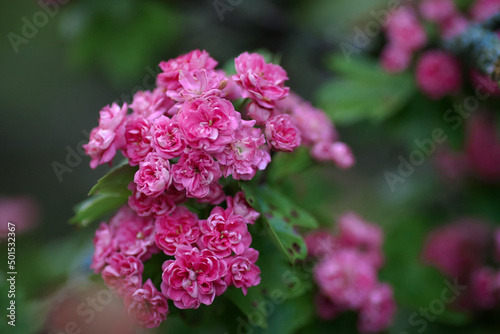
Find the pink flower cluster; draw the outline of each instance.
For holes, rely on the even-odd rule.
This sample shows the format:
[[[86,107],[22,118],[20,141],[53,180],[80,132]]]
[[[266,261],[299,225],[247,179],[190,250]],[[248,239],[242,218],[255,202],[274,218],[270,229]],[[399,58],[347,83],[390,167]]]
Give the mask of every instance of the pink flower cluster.
[[[460,220],[434,230],[427,237],[423,252],[423,259],[428,264],[434,266],[451,279],[456,279],[459,283],[470,287],[457,301],[457,306],[464,309],[476,311],[490,310],[500,306],[500,268],[495,269],[487,264],[490,251],[494,247],[493,260],[500,264],[500,228],[495,233],[492,239],[492,229],[489,224],[477,219],[470,218]]]
[[[137,170],[129,187],[131,193],[127,204],[107,224],[103,223],[96,233],[92,267],[112,290],[124,298],[127,310],[139,323],[147,327],[155,327],[167,317],[169,299],[179,308],[197,308],[202,304],[210,304],[230,286],[240,287],[245,295],[248,288],[260,283],[260,270],[257,266],[258,252],[250,247],[252,239],[247,227],[259,217],[240,192],[233,197],[227,196],[220,182],[222,177],[238,180],[251,180],[259,170],[264,170],[271,161],[270,150],[292,152],[301,144],[311,147],[311,154],[319,160],[331,160],[343,168],[350,167],[355,161],[348,146],[339,142],[333,125],[322,111],[315,109],[295,95],[291,95],[284,83],[288,78],[285,70],[278,65],[267,63],[262,55],[244,53],[235,59],[236,74],[230,77],[221,70],[216,70],[217,62],[205,51],[196,50],[159,64],[162,71],[157,77],[157,87],[152,91],[137,91],[131,104],[106,106],[100,113],[99,125],[91,133],[89,143],[83,146],[91,159],[91,168],[112,161],[118,149]],[[171,258],[163,263],[160,290],[149,280],[142,277],[144,264],[153,254],[162,252]],[[181,204],[190,198],[214,206],[208,219],[200,219]],[[226,209],[218,205],[225,201]]]
[[[382,251],[383,235],[382,230],[377,226],[365,221],[355,213],[349,212],[339,217],[338,233],[334,235],[325,231],[318,231],[306,237],[309,255],[318,259],[319,261],[314,270],[314,277],[319,289],[319,293],[316,297],[316,303],[318,314],[322,319],[333,319],[341,313],[350,310],[359,311],[358,328],[361,333],[376,333],[386,330],[391,323],[396,311],[396,305],[393,295],[392,286],[379,282],[377,278],[377,270],[383,266],[384,259]]]
[[[167,300],[172,300],[175,306],[182,309],[197,308],[202,304],[209,305],[230,286],[241,288],[245,296],[248,288],[260,284],[260,270],[256,263],[259,253],[250,247],[252,239],[246,224],[253,224],[260,214],[251,208],[242,191],[232,197],[226,197],[227,209],[216,205],[207,219],[202,220],[184,206],[178,206],[169,214],[153,217],[141,217],[127,206],[122,207],[109,223],[102,223],[96,233],[94,240],[95,249],[91,266],[96,273],[100,273],[107,286],[124,299],[127,312],[135,319],[137,323],[146,327],[156,327],[165,320],[168,313]],[[173,257],[173,260],[167,260],[163,263],[161,288],[159,291],[149,278],[143,283],[144,262],[154,254],[162,252]]]
[[[425,24],[436,25],[442,38],[447,39],[462,33],[471,24],[482,21],[500,10],[500,0],[476,0],[469,10],[469,14],[464,14],[457,9],[453,0],[424,0],[419,3],[418,8],[409,4],[404,5],[386,20],[385,31],[388,42],[382,51],[380,57],[381,66],[389,73],[402,72],[411,66],[413,54],[426,46],[430,37],[423,28]],[[448,52],[438,49],[421,51],[416,64],[415,72],[417,85],[422,92],[433,99],[439,99],[445,96],[458,93],[462,89],[463,83],[462,65],[455,56]],[[473,71],[471,75],[474,86],[484,86],[485,81],[489,87],[491,83],[488,78]]]
[[[218,63],[205,51],[197,50],[159,64],[163,72],[157,76],[157,88],[152,91],[138,91],[129,107],[126,103],[121,107],[116,104],[103,108],[98,126],[92,130],[88,144],[84,145],[85,151],[92,159],[90,164],[92,168],[104,163],[110,163],[119,149],[131,165],[139,168],[134,178],[133,194],[128,204],[140,215],[147,216],[152,214],[158,216],[171,212],[175,206],[187,198],[192,198],[215,205],[223,201],[225,195],[219,182],[221,177],[231,177],[236,180],[251,180],[257,171],[265,169],[271,160],[270,149],[287,152],[291,152],[302,143],[312,146],[312,155],[320,160],[332,160],[345,169],[355,162],[348,145],[338,142],[333,125],[322,111],[313,108],[296,96],[289,95],[289,88],[283,84],[288,79],[285,70],[278,65],[267,63],[262,55],[244,53],[235,59],[236,76],[227,76],[223,71],[214,69]],[[238,100],[239,105],[247,105],[242,110],[236,111],[232,101]],[[132,113],[126,113],[130,106]]]

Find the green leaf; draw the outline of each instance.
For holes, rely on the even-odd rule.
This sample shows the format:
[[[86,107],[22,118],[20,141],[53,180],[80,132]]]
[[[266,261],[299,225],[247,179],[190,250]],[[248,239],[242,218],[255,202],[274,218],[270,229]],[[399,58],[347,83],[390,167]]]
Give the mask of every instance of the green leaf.
[[[259,257],[257,264],[261,270],[261,282],[258,286],[249,288],[246,297],[240,289],[230,288],[223,294],[228,298],[246,315],[258,326],[265,328],[274,328],[278,324],[272,324],[277,320],[272,318],[278,316],[282,309],[288,302],[294,303],[294,299],[298,298],[303,295],[312,288],[311,280],[312,278],[312,266],[308,263],[309,266],[302,265],[290,265],[279,252],[276,252],[272,243],[270,243],[266,233],[262,234],[255,231],[259,227],[255,225],[251,227],[252,237],[252,247],[259,251]],[[302,306],[309,307],[306,303]]]
[[[89,198],[79,204],[75,208],[75,215],[70,220],[70,224],[77,224],[84,227],[101,217],[117,209],[125,203],[131,193],[122,194],[102,193]]]
[[[133,179],[133,177],[138,168],[128,165],[127,160],[114,168],[104,176],[98,180],[97,184],[91,189],[88,195],[90,196],[99,193],[115,193],[119,194],[124,192],[127,188],[130,183]]]
[[[75,215],[70,219],[70,223],[82,226],[86,226],[101,217],[117,209],[126,202],[131,193],[128,186],[133,179],[133,176],[138,167],[131,167],[125,161],[114,168],[99,180],[95,186],[89,192],[90,197],[75,207]]]
[[[268,180],[272,183],[276,183],[286,179],[291,175],[299,173],[312,166],[313,162],[309,154],[307,149],[304,147],[300,147],[291,153],[279,152],[273,157],[273,163],[270,165],[268,173]]]
[[[307,248],[301,235],[295,231],[294,227],[299,227],[314,228],[318,226],[317,221],[306,211],[297,206],[287,198],[277,191],[267,186],[257,186],[246,183],[241,183],[240,186],[244,191],[250,204],[261,213],[262,219],[268,231],[277,247],[288,259],[290,263],[295,263],[295,261],[306,257],[307,253]]]
[[[348,62],[344,57],[334,56],[330,61],[330,68],[340,74],[340,78],[329,81],[318,92],[318,105],[330,115],[334,121],[340,124],[347,124],[365,120],[380,121],[400,110],[416,91],[412,75],[406,72],[394,75],[385,72],[376,61],[360,57],[355,58]]]

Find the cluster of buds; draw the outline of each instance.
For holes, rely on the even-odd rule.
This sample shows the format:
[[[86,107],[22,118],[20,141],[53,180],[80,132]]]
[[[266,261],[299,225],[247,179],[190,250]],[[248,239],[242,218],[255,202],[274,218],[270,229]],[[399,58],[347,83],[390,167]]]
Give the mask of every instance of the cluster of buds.
[[[359,311],[358,328],[361,333],[376,333],[386,330],[391,323],[396,311],[396,305],[393,295],[392,287],[388,284],[379,282],[377,278],[377,271],[384,265],[384,258],[382,250],[383,234],[380,227],[365,221],[359,216],[351,212],[341,216],[338,221],[338,234],[333,234],[327,231],[318,231],[306,237],[309,255],[319,260],[314,270],[314,277],[319,289],[316,299],[317,312],[320,318],[327,320],[334,319],[341,313],[347,311]]]

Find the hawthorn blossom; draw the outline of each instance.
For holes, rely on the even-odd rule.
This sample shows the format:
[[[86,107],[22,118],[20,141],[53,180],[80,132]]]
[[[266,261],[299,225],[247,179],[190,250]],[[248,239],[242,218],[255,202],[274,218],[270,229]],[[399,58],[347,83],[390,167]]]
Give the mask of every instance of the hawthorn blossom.
[[[427,41],[427,36],[412,7],[407,6],[403,6],[396,12],[392,14],[387,23],[385,28],[387,37],[390,43],[399,49],[410,51],[415,51],[423,47]]]
[[[167,300],[163,294],[159,292],[150,279],[148,279],[141,287],[131,294],[126,295],[125,300],[125,308],[128,314],[132,316],[137,323],[147,328],[159,327],[161,322],[165,321],[168,313],[169,313]]]
[[[153,254],[159,252],[154,242],[154,219],[147,217],[140,217],[132,210],[127,206],[123,206],[111,219],[109,223],[111,231],[113,231],[112,238],[116,244],[118,250],[126,255],[134,256],[141,260],[146,260]]]
[[[207,196],[210,190],[211,184],[217,182],[222,175],[221,174],[219,163],[212,158],[212,156],[205,152],[200,150],[191,150],[182,154],[178,162],[172,166],[172,175],[175,187],[179,190],[185,189],[188,197],[201,198]]]
[[[224,278],[227,273],[227,266],[225,262],[217,257],[213,252],[207,249],[201,250],[195,247],[179,247],[175,256],[175,260],[169,260],[164,263],[162,267],[163,271],[161,289],[165,296],[173,301],[175,306],[181,309],[197,309],[201,304],[210,305],[213,301],[215,297],[221,295],[227,288]]]
[[[247,288],[260,284],[260,268],[254,264],[258,258],[259,252],[251,248],[248,248],[240,255],[224,259],[227,264],[228,269],[225,281],[228,286],[232,285],[242,289],[244,295],[247,295]]]
[[[378,333],[386,330],[392,322],[396,312],[396,303],[394,299],[392,287],[387,284],[380,284],[371,290],[365,303],[360,310],[358,321],[358,328],[361,334]]]
[[[128,199],[128,203],[129,207],[133,210],[140,216],[152,216],[157,217],[162,216],[169,213],[173,211],[176,206],[175,198],[175,194],[170,193],[177,190],[170,188],[166,191],[155,197],[148,196],[141,192],[137,191],[134,183],[132,183],[133,189],[131,189],[133,193]]]
[[[171,60],[160,62],[159,66],[163,72],[157,75],[157,86],[166,88],[168,90],[178,90],[182,87],[179,81],[179,75],[181,71],[188,72],[204,69],[207,70],[213,70],[217,65],[217,61],[210,57],[209,53],[204,50],[203,51],[195,50]]]
[[[262,55],[255,53],[250,54],[246,52],[235,58],[236,75],[233,76],[234,81],[241,87],[241,95],[245,98],[250,98],[256,102],[262,107],[267,108],[273,108],[276,101],[280,100],[287,96],[289,92],[289,88],[284,86],[284,82],[288,79],[286,72],[281,66],[269,63],[267,63]]]
[[[339,217],[338,221],[339,229],[338,242],[341,248],[353,248],[359,250],[376,268],[380,268],[384,261],[382,250],[383,238],[383,233],[380,227],[367,222],[362,218],[353,212],[348,212]]]
[[[233,213],[232,209],[224,209],[220,207],[215,207],[208,218],[199,222],[201,234],[198,244],[201,248],[207,248],[220,258],[228,257],[233,252],[237,255],[242,254],[250,245],[252,239],[250,233],[248,232],[246,220],[241,216]]]
[[[268,142],[273,149],[286,152],[291,152],[300,145],[301,141],[301,137],[300,132],[292,123],[291,116],[284,114],[274,116],[267,120],[265,128],[265,134]]]
[[[376,272],[374,266],[355,250],[342,250],[334,253],[317,264],[314,271],[314,277],[321,293],[329,297],[333,303],[338,305],[347,309],[357,309],[363,305],[368,298],[371,291],[375,286],[376,282]]]
[[[175,102],[166,96],[165,91],[161,88],[156,88],[152,91],[138,91],[134,94],[133,101],[130,105],[130,107],[133,111],[131,116],[135,118],[142,118],[151,121],[162,115],[167,112],[173,107]]]
[[[150,153],[139,166],[139,170],[135,173],[134,180],[138,191],[148,196],[154,197],[158,196],[168,188],[172,182],[172,178],[169,161],[160,157],[155,153]]]
[[[94,252],[92,258],[92,262],[90,266],[96,274],[101,272],[102,268],[107,264],[107,260],[118,248],[117,242],[114,238],[114,232],[109,225],[105,223],[101,223],[96,231],[95,235],[93,239],[94,247]]]
[[[253,224],[260,217],[260,213],[253,209],[248,202],[243,191],[239,191],[241,192],[236,193],[234,197],[226,196],[227,208],[233,210],[234,214],[242,216],[249,224]]]
[[[143,263],[134,256],[127,256],[121,253],[114,253],[107,261],[108,265],[105,266],[101,273],[104,281],[110,289],[123,296],[141,287],[142,283]]]
[[[126,146],[122,151],[124,156],[128,158],[131,166],[139,165],[152,150],[152,145],[151,124],[146,118],[135,118],[128,121],[125,127],[125,134]]]
[[[230,174],[235,180],[248,180],[252,179],[258,170],[264,170],[271,159],[269,154],[264,148],[260,148],[265,144],[265,139],[260,129],[254,127],[256,121],[246,121],[242,120],[240,128],[235,135],[235,140],[225,148],[222,152],[215,155],[221,167],[222,175],[227,178]]]
[[[172,159],[180,156],[187,146],[183,135],[177,122],[177,117],[175,116],[171,119],[165,116],[161,116],[155,120],[152,129],[152,143],[157,155],[164,159]]]
[[[418,61],[416,69],[416,77],[419,88],[432,99],[439,99],[450,94],[456,93],[462,88],[462,80],[461,67],[459,61],[452,55],[444,51],[438,50],[431,50],[423,53]]]
[[[235,132],[238,128],[241,117],[239,113],[235,111],[231,102],[225,99],[214,97],[208,99],[200,98],[184,103],[178,114],[178,123],[186,141],[191,147],[203,150],[207,152],[221,152],[226,145],[234,141],[235,136]]]
[[[94,169],[101,164],[111,162],[115,155],[117,150],[122,148],[125,142],[124,135],[124,129],[123,125],[128,107],[126,103],[121,107],[114,103],[112,105],[104,107],[100,112],[99,126],[93,129],[90,134],[89,143],[84,145],[83,146],[87,155],[91,158],[90,167]]]
[[[167,255],[174,255],[178,247],[182,245],[189,246],[193,245],[197,242],[200,235],[200,230],[198,226],[198,217],[186,208],[179,205],[170,215],[165,215],[157,218],[155,222],[155,236],[154,238],[157,246]]]

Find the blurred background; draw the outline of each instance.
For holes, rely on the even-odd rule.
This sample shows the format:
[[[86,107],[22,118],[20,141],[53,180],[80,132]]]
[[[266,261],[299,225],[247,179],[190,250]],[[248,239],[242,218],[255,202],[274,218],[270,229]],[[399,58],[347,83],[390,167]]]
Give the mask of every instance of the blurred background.
[[[61,305],[98,288],[88,279],[93,235],[97,224],[83,229],[68,224],[74,206],[85,198],[89,190],[108,169],[102,166],[92,171],[81,148],[98,119],[98,110],[112,102],[130,102],[135,91],[153,88],[158,63],[195,49],[205,49],[223,66],[242,52],[260,50],[274,54],[288,73],[292,90],[326,111],[334,119],[342,140],[352,147],[358,163],[349,171],[340,171],[329,165],[313,167],[282,182],[281,186],[316,216],[323,226],[332,227],[336,216],[352,209],[370,221],[380,224],[385,232],[386,265],[381,273],[382,279],[393,285],[400,310],[391,333],[417,332],[407,321],[411,313],[438,297],[443,287],[443,277],[437,270],[422,263],[421,253],[425,237],[433,228],[464,217],[485,221],[492,226],[500,222],[498,175],[489,177],[463,172],[463,165],[443,154],[432,154],[407,177],[391,186],[386,172],[396,173],[401,163],[417,148],[415,141],[430,138],[434,128],[444,128],[448,139],[441,147],[458,155],[466,144],[467,125],[452,130],[442,115],[454,103],[450,100],[435,102],[417,94],[411,73],[381,83],[368,80],[375,65],[362,62],[349,65],[368,72],[365,85],[358,86],[340,78],[348,71],[338,57],[341,42],[352,42],[359,28],[373,18],[369,12],[388,5],[384,0],[325,0],[311,1],[277,0],[206,1],[72,0],[58,6],[32,0],[2,3],[0,25],[3,36],[0,46],[0,139],[1,145],[0,202],[0,234],[5,234],[6,220],[17,219],[17,326],[13,329],[0,320],[1,333],[49,333],[44,326],[50,317],[70,319],[71,315],[61,313]],[[469,314],[448,309],[438,315],[438,320],[429,324],[428,333],[496,333],[497,328],[490,318],[475,318]],[[369,56],[377,54],[385,39],[379,33],[361,52]],[[0,302],[4,310],[6,281],[2,273]],[[310,331],[329,332],[330,324],[321,329],[312,326]],[[499,103],[489,100],[491,109]],[[3,273],[6,260],[0,259]],[[2,255],[7,246],[2,239]],[[376,94],[366,92],[377,87]],[[356,333],[354,327],[344,333]]]

